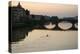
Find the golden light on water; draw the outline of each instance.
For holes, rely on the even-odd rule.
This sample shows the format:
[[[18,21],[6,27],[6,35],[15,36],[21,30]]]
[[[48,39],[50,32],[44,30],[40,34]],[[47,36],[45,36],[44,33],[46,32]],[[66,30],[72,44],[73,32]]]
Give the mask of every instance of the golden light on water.
[[[78,45],[76,44],[78,44],[77,40],[78,36],[77,31],[56,31],[42,30],[34,30],[31,32],[29,32],[28,38],[26,35],[26,39],[25,37],[24,41],[21,41],[18,43],[10,45],[12,46],[12,52],[20,52],[18,53],[22,52],[20,53],[24,52],[28,52],[39,51],[44,51],[48,50],[46,51],[51,50],[60,50],[73,49],[77,49]],[[45,36],[48,34],[48,37]]]

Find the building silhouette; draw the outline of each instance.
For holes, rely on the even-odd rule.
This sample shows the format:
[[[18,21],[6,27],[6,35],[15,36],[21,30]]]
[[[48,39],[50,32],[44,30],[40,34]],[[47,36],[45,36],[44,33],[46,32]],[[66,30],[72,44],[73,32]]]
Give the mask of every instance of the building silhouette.
[[[12,24],[20,23],[25,22],[28,18],[29,13],[30,15],[29,10],[26,9],[26,10],[22,7],[20,3],[19,2],[17,6],[12,6],[14,7],[9,6],[9,14],[11,14],[11,18],[10,16]]]
[[[54,24],[59,25],[57,24],[61,21],[69,21],[74,24],[76,22],[78,22],[78,16],[72,17],[66,17],[68,18],[64,17],[63,19],[59,19],[58,16],[50,16],[52,17],[45,15],[40,15],[34,14],[30,14],[30,12],[27,8],[26,10],[21,6],[20,1],[17,6],[11,6],[11,2],[9,2],[9,17],[11,21],[9,22],[12,24],[12,28],[14,25],[15,27],[19,26],[18,27],[26,25],[26,27],[30,27],[28,28],[32,27],[36,27],[34,26],[39,25],[41,26],[48,22],[52,22]],[[57,25],[57,27],[58,27],[58,26]],[[16,25],[17,25],[17,26],[16,26]]]
[[[9,3],[9,8],[8,6],[9,10],[9,25],[12,25],[8,27],[12,30],[8,31],[11,32],[10,35],[11,38],[9,38],[10,40],[8,41],[12,42],[19,41],[21,39],[25,38],[24,32],[25,33],[28,35],[28,32],[31,31],[36,28],[37,29],[47,29],[43,26],[45,25],[49,25],[47,24],[51,23],[56,25],[55,28],[51,29],[54,30],[63,30],[61,29],[60,28],[58,25],[59,22],[63,21],[67,21],[72,23],[72,27],[69,29],[74,30],[78,30],[78,28],[75,28],[74,24],[75,26],[75,23],[78,27],[78,16],[72,17],[66,17],[68,18],[64,17],[63,19],[60,19],[56,16],[50,16],[52,17],[45,15],[40,15],[34,14],[30,14],[30,12],[27,8],[26,10],[22,7],[20,3],[19,2],[17,6],[11,6],[11,0]],[[27,31],[24,31],[20,30],[20,32],[18,30],[18,33],[19,33],[21,33],[17,35],[19,35],[18,37],[16,34],[17,32],[15,31],[18,29],[23,29]],[[68,28],[67,30],[69,30]],[[48,35],[47,36],[48,38]]]

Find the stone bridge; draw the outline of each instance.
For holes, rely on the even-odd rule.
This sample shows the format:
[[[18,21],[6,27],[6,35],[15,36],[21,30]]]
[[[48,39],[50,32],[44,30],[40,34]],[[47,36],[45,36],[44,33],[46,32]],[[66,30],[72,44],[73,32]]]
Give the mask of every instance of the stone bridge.
[[[24,39],[26,34],[28,36],[28,32],[29,32],[35,29],[43,29],[43,30],[68,31],[68,30],[71,30],[71,31],[77,31],[78,30],[78,21],[77,20],[63,20],[63,19],[60,19],[60,20],[39,20],[39,21],[38,20],[28,20],[28,21],[26,21],[25,25],[24,25],[22,23],[21,24],[19,23],[19,24],[14,25],[16,28],[15,29],[12,29],[12,31],[10,30],[11,33],[10,33],[10,38],[9,39],[10,42],[17,42]],[[17,26],[16,25],[17,25]],[[21,26],[22,26],[22,27]],[[62,27],[61,27],[62,26]],[[21,27],[21,28],[20,27]]]
[[[13,31],[9,30],[11,32],[10,35],[9,41],[12,42],[16,42],[24,39],[26,34],[28,37],[28,32],[29,32],[35,29],[49,30],[53,30],[57,31],[55,30],[60,31],[66,31],[70,30],[73,31],[77,31],[78,29],[78,21],[76,20],[68,20],[60,19],[58,20],[30,20],[26,21],[26,23],[25,24],[19,23],[18,23],[14,25],[15,27],[14,29],[14,26],[12,30]],[[16,25],[17,25],[17,26],[16,27]]]
[[[47,20],[35,21],[37,20],[30,21],[31,25],[33,25],[32,28],[35,29],[40,29],[53,30],[78,30],[78,20],[74,20],[66,19],[68,20],[64,19],[60,19],[58,20]]]

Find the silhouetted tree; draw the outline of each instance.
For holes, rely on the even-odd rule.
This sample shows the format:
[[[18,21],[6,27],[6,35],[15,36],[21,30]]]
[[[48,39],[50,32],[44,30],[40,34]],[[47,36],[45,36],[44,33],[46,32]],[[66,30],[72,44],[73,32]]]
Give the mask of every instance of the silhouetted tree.
[[[30,15],[30,11],[26,9],[25,13],[26,11],[26,15]]]
[[[52,15],[51,20],[58,20],[58,17],[57,16],[53,16]]]

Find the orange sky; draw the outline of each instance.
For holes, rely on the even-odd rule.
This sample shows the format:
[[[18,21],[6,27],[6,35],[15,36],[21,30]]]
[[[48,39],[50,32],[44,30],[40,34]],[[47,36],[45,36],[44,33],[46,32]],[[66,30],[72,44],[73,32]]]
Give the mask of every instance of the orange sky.
[[[20,2],[22,7],[26,9],[30,10],[30,14],[34,14],[43,15],[54,16],[63,17],[76,16],[78,15],[78,6],[77,5],[73,5],[63,4],[56,4],[52,3],[54,4],[50,3],[41,3],[37,2],[39,3],[33,2],[26,2],[22,1]],[[12,2],[12,6],[15,6],[19,3],[16,1],[14,2]]]

